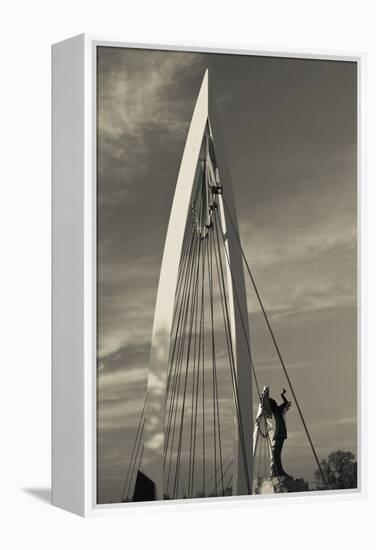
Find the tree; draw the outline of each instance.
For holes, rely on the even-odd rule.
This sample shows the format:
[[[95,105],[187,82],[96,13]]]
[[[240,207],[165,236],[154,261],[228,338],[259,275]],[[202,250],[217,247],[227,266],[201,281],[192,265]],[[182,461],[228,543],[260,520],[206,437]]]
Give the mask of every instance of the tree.
[[[338,451],[333,452],[325,459],[320,462],[321,467],[326,484],[323,481],[319,470],[316,470],[314,474],[317,482],[317,489],[319,490],[348,489],[357,487],[357,463],[354,454],[349,451],[336,450]]]
[[[306,492],[310,490],[308,482],[307,482],[302,478],[292,479],[294,478],[286,478],[283,482],[283,484],[289,493],[290,492]]]

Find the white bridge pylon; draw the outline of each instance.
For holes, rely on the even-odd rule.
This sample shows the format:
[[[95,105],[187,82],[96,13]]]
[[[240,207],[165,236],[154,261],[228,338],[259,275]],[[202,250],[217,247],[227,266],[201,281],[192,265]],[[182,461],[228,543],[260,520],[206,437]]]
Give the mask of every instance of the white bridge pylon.
[[[238,240],[238,225],[230,173],[227,163],[217,110],[209,80],[208,70],[206,70],[196,103],[185,146],[178,176],[167,232],[159,280],[152,335],[143,438],[143,454],[141,471],[154,482],[157,500],[164,499],[164,455],[166,408],[166,389],[175,298],[178,281],[178,274],[186,225],[190,210],[200,153],[205,133],[209,132],[215,146],[216,162],[226,204],[225,209],[222,196],[218,194],[218,206],[224,243],[231,268],[227,265],[227,285],[228,289],[231,333],[238,387],[238,399],[242,426],[238,425],[239,420],[234,407],[234,453],[232,491],[234,495],[250,494],[252,490],[253,456],[252,425],[252,382],[249,355],[249,336],[248,315],[242,258]],[[232,222],[227,223],[227,211],[231,217]],[[240,441],[239,433],[243,433],[243,442]],[[246,456],[244,460],[244,447]]]

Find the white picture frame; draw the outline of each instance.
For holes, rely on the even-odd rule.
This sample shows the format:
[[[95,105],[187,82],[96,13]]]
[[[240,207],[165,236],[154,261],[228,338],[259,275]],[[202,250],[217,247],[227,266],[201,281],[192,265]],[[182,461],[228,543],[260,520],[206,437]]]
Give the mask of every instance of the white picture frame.
[[[366,495],[365,432],[366,401],[365,386],[365,290],[365,180],[365,103],[364,86],[366,57],[364,53],[344,54],[340,52],[253,49],[249,46],[233,48],[229,45],[207,44],[134,44],[81,34],[52,46],[52,188],[53,244],[52,267],[53,274],[52,351],[52,501],[54,505],[82,516],[116,513],[138,507],[215,506],[220,499],[207,499],[102,505],[96,504],[96,207],[96,47],[102,46],[155,49],[248,55],[351,61],[357,63],[358,85],[358,142],[357,146],[358,172],[358,428],[358,489],[303,493],[286,495],[292,501],[307,499],[335,499],[362,498]],[[281,503],[281,497],[243,496],[226,499],[233,506],[264,505],[272,499]]]

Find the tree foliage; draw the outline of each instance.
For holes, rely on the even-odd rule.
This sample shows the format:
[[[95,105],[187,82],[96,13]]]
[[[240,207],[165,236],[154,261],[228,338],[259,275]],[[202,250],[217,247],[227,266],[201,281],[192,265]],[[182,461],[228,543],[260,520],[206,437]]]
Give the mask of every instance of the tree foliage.
[[[357,463],[354,454],[349,451],[336,450],[338,451],[333,452],[325,459],[320,462],[321,468],[326,481],[325,485],[319,472],[317,469],[314,474],[317,482],[317,489],[320,490],[348,489],[357,487]]]

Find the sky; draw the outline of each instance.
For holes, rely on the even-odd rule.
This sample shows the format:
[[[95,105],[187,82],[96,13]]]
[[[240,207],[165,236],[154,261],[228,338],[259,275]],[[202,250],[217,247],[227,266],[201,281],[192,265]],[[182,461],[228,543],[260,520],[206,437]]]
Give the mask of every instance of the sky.
[[[200,84],[207,67],[220,114],[237,209],[241,239],[320,459],[339,448],[356,452],[357,369],[356,258],[357,197],[356,192],[356,64],[345,62],[99,47],[98,52],[97,93],[98,303],[98,386],[97,425],[98,503],[119,502],[145,395],[153,317],[164,241],[181,158]],[[253,357],[260,384],[270,386],[271,395],[278,397],[285,382],[253,293],[248,289],[248,306]],[[312,481],[315,465],[294,403],[287,416],[288,436],[284,451],[284,465],[289,474]],[[224,423],[231,438],[232,396],[223,389],[222,407]]]

